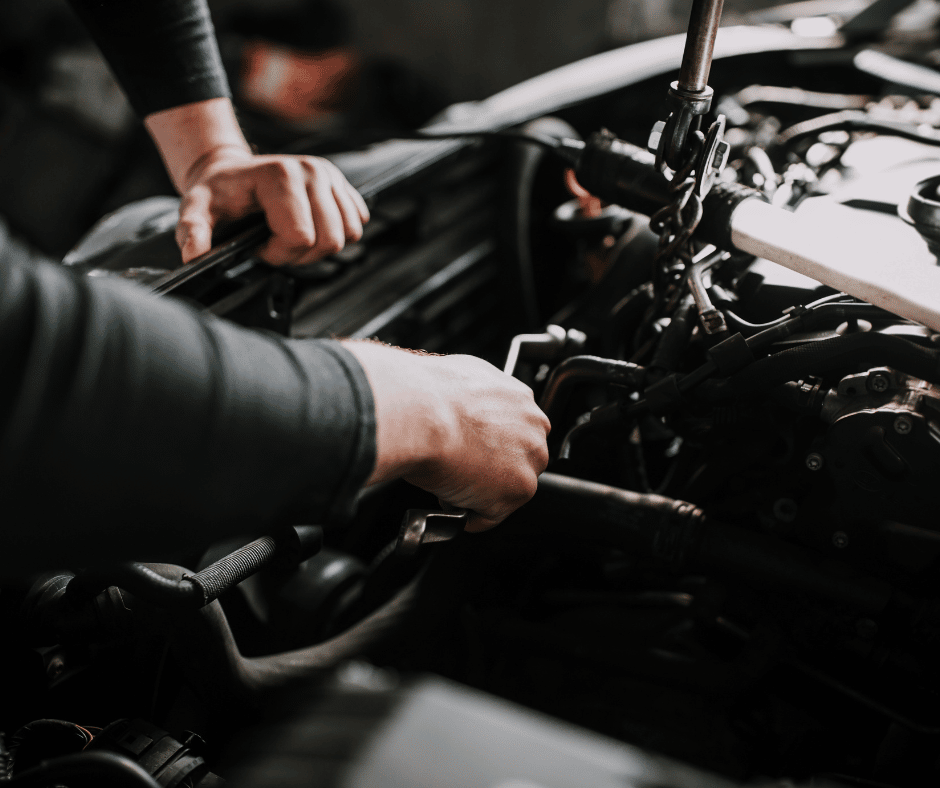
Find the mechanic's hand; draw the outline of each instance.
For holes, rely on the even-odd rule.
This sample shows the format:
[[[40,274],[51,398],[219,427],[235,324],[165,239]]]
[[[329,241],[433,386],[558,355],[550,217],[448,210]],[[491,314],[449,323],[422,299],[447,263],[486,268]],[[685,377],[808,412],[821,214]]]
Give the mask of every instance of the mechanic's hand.
[[[347,241],[358,241],[370,216],[365,202],[336,166],[324,159],[310,156],[255,155],[239,147],[223,147],[202,159],[187,173],[176,236],[185,263],[211,249],[212,230],[220,220],[233,219],[261,210],[265,215],[273,235],[258,254],[273,265],[303,265],[340,251]]]
[[[538,476],[548,464],[547,435],[551,427],[546,416],[535,404],[532,392],[527,386],[477,357],[424,355],[371,342],[346,341],[345,346],[357,357],[369,380],[375,401],[377,432],[377,461],[369,484],[400,477],[436,495],[443,502],[473,511],[466,530],[477,531],[493,527],[535,495]]]
[[[256,211],[263,211],[273,236],[259,254],[274,265],[307,263],[341,250],[347,240],[358,240],[369,214],[364,201],[335,166],[323,159],[309,156],[253,155],[242,133],[229,98],[213,98],[155,112],[145,117],[145,124],[159,151],[172,181],[182,197],[177,235],[184,263],[210,250],[213,227],[221,220],[236,219]]]

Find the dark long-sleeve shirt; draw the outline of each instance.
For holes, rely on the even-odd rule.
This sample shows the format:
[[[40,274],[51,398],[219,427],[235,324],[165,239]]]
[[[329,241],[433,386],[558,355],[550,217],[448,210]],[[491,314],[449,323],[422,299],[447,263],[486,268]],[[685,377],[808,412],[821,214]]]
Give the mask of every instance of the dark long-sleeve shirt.
[[[70,0],[70,4],[83,21],[104,55],[140,117],[179,105],[230,95],[211,20],[205,2],[201,0]]]
[[[0,516],[4,521],[0,555],[0,576],[47,567],[77,566],[120,559],[161,559],[225,536],[262,531],[275,524],[321,522],[337,519],[350,510],[354,495],[370,474],[375,458],[374,406],[366,377],[353,356],[336,341],[300,342],[252,332],[204,315],[171,300],[154,298],[125,284],[76,277],[57,266],[16,264],[0,259]],[[227,95],[228,90],[205,5],[194,0],[73,0],[141,115],[190,102]]]
[[[0,516],[5,520],[0,575],[46,566],[76,565],[119,558],[160,558],[228,535],[257,532],[278,523],[325,522],[343,515],[374,465],[375,433],[372,396],[362,369],[347,350],[334,341],[294,341],[250,331],[204,315],[171,300],[152,297],[125,284],[77,278],[55,265],[0,265]]]

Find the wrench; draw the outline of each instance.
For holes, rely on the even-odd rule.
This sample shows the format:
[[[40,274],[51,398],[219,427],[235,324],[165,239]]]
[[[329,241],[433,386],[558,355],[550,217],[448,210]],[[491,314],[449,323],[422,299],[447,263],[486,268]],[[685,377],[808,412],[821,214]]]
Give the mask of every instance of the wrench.
[[[469,522],[470,510],[455,508],[449,511],[436,510],[410,509],[405,513],[396,543],[395,554],[404,557],[413,556],[422,544],[427,544],[448,541],[457,536]]]

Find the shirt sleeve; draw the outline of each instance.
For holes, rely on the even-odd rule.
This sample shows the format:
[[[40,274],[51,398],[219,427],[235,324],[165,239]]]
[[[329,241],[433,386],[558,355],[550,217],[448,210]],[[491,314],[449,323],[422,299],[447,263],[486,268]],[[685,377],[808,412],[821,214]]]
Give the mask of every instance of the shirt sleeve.
[[[86,26],[107,60],[139,117],[181,105],[231,95],[207,6],[204,0],[68,0]]]
[[[55,265],[0,265],[0,501],[4,532],[0,557],[0,574],[122,560],[167,560],[231,535],[263,532],[281,524],[326,523],[346,517],[375,463],[374,404],[365,374],[353,356],[339,342],[291,340],[247,330],[204,315],[171,299],[158,299],[125,284],[77,277]]]

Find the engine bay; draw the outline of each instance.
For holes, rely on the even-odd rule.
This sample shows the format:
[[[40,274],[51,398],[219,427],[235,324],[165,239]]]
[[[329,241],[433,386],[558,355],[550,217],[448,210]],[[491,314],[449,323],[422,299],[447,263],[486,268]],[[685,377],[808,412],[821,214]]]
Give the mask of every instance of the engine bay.
[[[105,220],[63,262],[80,274],[127,279],[235,322],[296,337],[372,337],[395,345],[482,356],[529,385],[551,421],[551,462],[534,499],[492,532],[464,534],[430,496],[401,482],[364,490],[354,519],[340,528],[301,523],[257,539],[218,544],[170,564],[137,563],[93,568],[64,566],[2,586],[6,634],[1,660],[18,688],[3,707],[0,774],[14,785],[97,784],[223,785],[377,785],[394,772],[401,785],[622,785],[705,786],[747,783],[918,787],[938,777],[940,609],[936,583],[940,545],[930,494],[940,459],[940,324],[901,317],[884,288],[940,312],[932,287],[940,244],[940,76],[917,62],[925,44],[896,36],[874,49],[835,34],[811,39],[781,27],[723,28],[710,77],[721,133],[698,144],[725,144],[711,192],[666,179],[648,134],[681,51],[682,36],[634,45],[562,68],[479,103],[454,107],[416,139],[384,141],[329,155],[370,201],[373,218],[362,241],[292,276],[250,256],[263,230],[234,226],[203,262],[182,268],[173,241],[173,201],[131,206]],[[736,213],[741,191],[763,207],[794,218],[792,246],[825,249],[857,282],[850,293],[741,248],[742,224],[712,218]],[[54,763],[97,752],[86,772],[55,772]],[[295,710],[279,723],[267,714],[278,698]],[[452,766],[462,758],[490,764],[486,774]],[[405,550],[404,512],[419,535]],[[587,154],[608,157],[599,171],[585,165]]]

